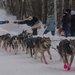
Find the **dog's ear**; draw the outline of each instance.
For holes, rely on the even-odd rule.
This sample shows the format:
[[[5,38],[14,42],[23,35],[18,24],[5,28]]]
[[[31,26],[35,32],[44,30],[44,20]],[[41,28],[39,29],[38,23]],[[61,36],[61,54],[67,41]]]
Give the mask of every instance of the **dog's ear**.
[[[51,41],[50,37],[47,38]]]
[[[45,42],[44,41],[44,36],[41,40],[41,43]]]
[[[71,38],[70,41],[72,41]]]
[[[43,40],[45,37],[42,37]]]

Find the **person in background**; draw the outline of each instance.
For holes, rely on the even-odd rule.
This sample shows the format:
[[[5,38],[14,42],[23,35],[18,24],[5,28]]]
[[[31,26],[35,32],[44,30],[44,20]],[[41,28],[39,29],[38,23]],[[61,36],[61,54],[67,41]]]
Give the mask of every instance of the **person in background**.
[[[37,28],[35,27],[34,29],[34,25],[39,22],[38,18],[34,17],[31,19],[31,25],[32,23],[31,27],[32,26],[33,35],[37,35],[38,31],[37,33]]]
[[[69,14],[71,14],[71,9],[66,9],[65,11]]]
[[[0,21],[0,24],[6,24],[10,22],[7,20],[3,21]]]
[[[70,30],[69,25],[70,22],[68,12],[64,12],[63,14],[62,23],[62,28],[64,31],[65,37],[68,37],[69,35],[69,31],[70,33],[69,28]]]
[[[27,24],[27,25],[32,27],[33,35],[37,35],[38,34],[37,31],[38,28],[41,27],[41,23],[42,23],[37,17],[27,16],[26,19],[25,17],[23,21],[16,22],[16,21],[13,23],[17,23],[22,25],[23,24]]]
[[[74,14],[72,15],[71,16],[71,36],[75,36],[75,14]]]
[[[71,10],[71,15],[75,15],[75,11],[73,10]]]
[[[45,28],[46,28],[43,34],[46,34],[51,31],[51,34],[54,35],[55,35],[55,23],[54,16],[49,14],[48,12],[47,19],[46,23],[44,27]]]
[[[66,11],[68,14],[68,34],[70,37],[71,33],[71,11],[73,10],[69,9],[66,9]]]

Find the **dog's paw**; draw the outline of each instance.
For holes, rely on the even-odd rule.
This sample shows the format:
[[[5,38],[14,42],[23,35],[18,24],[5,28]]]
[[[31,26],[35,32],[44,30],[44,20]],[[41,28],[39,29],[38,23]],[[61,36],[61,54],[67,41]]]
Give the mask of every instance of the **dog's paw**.
[[[25,54],[28,54],[28,52],[27,50]]]
[[[67,71],[71,70],[71,67],[65,64],[64,65],[64,69],[68,70]]]
[[[68,67],[65,63],[64,65],[64,69],[68,68]]]
[[[72,69],[71,68],[70,66],[67,66],[67,69],[68,71]]]
[[[48,64],[48,62],[45,62],[45,64]]]

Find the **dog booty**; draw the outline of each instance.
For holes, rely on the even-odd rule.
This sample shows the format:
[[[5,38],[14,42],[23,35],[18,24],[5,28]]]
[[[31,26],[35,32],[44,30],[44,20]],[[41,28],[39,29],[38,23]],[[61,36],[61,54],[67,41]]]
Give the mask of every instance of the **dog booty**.
[[[67,69],[68,71],[71,70],[71,67],[67,66]]]
[[[21,51],[26,51],[24,49]]]
[[[68,68],[67,67],[66,63],[65,65],[64,63],[64,69]]]
[[[45,64],[48,64],[48,62],[45,62]]]
[[[28,51],[26,51],[26,54],[28,54]]]

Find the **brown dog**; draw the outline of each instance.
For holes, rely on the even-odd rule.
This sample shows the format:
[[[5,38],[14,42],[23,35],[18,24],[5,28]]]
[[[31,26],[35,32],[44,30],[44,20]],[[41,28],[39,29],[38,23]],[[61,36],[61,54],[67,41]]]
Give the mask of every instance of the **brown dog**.
[[[36,41],[39,43],[35,43],[34,49],[35,53],[35,60],[37,57],[37,53],[40,52],[41,54],[41,62],[43,58],[44,61],[46,65],[47,64],[48,64],[46,60],[45,55],[44,54],[46,50],[49,55],[49,58],[52,59],[52,58],[49,48],[50,50],[51,42],[51,41],[49,37],[42,37],[44,38],[40,38],[40,40]]]

